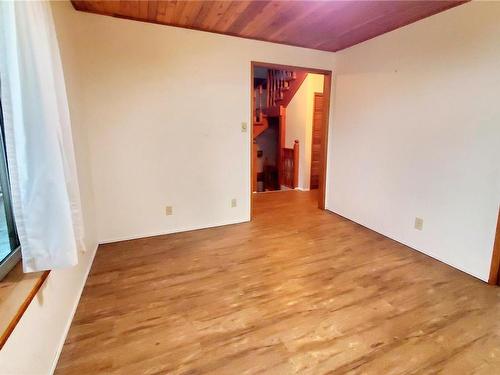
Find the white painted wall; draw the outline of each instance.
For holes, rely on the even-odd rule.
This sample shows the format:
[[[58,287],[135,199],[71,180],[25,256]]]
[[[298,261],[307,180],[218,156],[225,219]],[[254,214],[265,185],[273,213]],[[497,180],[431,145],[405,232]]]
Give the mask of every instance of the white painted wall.
[[[500,195],[500,2],[472,2],[431,17],[335,54],[335,71],[336,90],[330,141],[327,205],[329,209],[479,278],[487,281]],[[424,218],[424,231],[413,229],[415,216]]]
[[[286,131],[285,135],[287,148],[293,148],[294,142],[297,138],[299,141],[299,175],[298,188],[304,190],[309,190],[310,184],[312,137],[313,116],[314,108],[314,94],[323,92],[324,80],[324,75],[309,73],[299,89],[290,102],[286,109]]]
[[[82,90],[83,116],[89,139],[94,191],[96,200],[98,237],[102,242],[147,236],[246,221],[250,213],[250,132],[241,133],[241,122],[250,123],[250,61],[258,61],[330,69],[333,56],[329,53],[159,25],[114,18],[74,11],[68,16],[75,33],[82,35],[76,46]],[[173,205],[173,216],[165,216],[165,205]],[[229,207],[232,197],[238,200],[237,208]]]
[[[11,375],[19,374],[28,375],[51,374],[63,344],[96,250],[97,244],[97,238],[94,225],[95,217],[89,160],[85,126],[81,116],[81,108],[78,103],[79,88],[77,62],[73,47],[74,37],[71,17],[66,18],[67,7],[55,7],[56,13],[54,13],[57,29],[64,29],[64,33],[58,33],[70,107],[78,171],[86,233],[85,240],[87,252],[80,255],[79,263],[76,267],[52,271],[35,298],[31,303],[0,353],[0,374]]]

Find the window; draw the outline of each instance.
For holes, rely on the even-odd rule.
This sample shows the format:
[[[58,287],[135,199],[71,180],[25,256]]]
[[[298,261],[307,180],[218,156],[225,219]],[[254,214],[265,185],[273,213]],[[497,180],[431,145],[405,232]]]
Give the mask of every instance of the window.
[[[15,266],[20,259],[21,255],[17,233],[14,221],[10,196],[10,190],[6,154],[5,150],[3,114],[0,100],[0,280]]]

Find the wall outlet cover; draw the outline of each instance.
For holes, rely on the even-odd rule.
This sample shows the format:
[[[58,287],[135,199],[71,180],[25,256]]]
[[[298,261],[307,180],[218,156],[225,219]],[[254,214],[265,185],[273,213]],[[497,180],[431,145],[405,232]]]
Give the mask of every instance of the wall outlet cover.
[[[233,208],[237,206],[237,202],[236,198],[233,198],[231,201],[231,208]]]
[[[173,207],[171,206],[166,206],[165,211],[166,216],[169,216],[173,214]]]

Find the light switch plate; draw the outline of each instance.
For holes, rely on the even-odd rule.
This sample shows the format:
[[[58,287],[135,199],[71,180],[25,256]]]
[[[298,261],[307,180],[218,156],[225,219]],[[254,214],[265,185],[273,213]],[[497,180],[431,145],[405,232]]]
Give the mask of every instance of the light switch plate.
[[[173,207],[171,206],[166,206],[165,211],[166,216],[169,216],[173,214]]]
[[[415,229],[419,230],[423,230],[423,219],[418,217],[415,218],[415,223],[414,225]]]
[[[241,125],[241,131],[243,132],[247,132],[247,122],[242,122]]]

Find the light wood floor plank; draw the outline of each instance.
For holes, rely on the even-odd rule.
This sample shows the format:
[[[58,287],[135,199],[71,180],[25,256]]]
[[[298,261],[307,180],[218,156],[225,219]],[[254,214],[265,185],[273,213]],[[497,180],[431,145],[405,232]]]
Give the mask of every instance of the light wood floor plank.
[[[57,368],[56,374],[403,374],[500,374],[500,290],[341,217],[316,208],[316,193],[291,191],[256,195],[255,219],[249,223],[155,237],[100,246]]]

